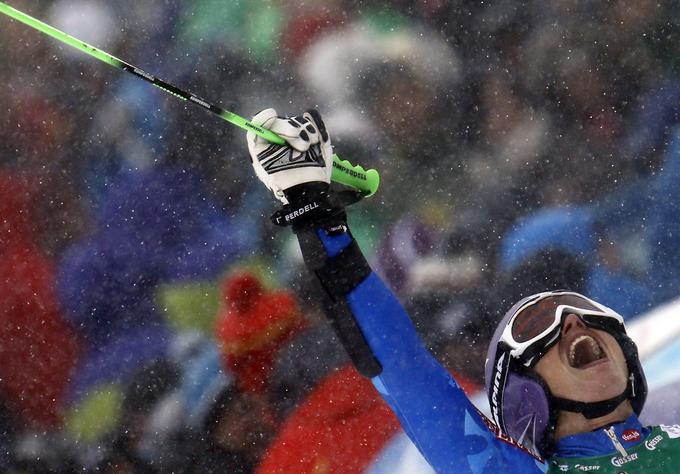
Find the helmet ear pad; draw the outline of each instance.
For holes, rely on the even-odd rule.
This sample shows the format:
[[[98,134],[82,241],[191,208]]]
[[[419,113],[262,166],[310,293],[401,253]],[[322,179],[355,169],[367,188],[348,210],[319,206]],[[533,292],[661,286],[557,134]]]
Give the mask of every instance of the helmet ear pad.
[[[551,409],[551,395],[546,383],[540,376],[532,372],[511,370],[507,377],[503,397],[503,417],[506,431],[508,435],[524,444],[533,444],[541,453],[545,454],[547,448],[551,443],[550,439],[556,419],[555,414]]]

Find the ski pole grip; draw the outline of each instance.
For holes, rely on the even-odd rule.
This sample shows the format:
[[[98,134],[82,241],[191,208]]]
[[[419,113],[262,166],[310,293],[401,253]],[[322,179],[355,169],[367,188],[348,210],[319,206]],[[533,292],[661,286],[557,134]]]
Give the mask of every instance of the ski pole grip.
[[[378,172],[374,169],[366,170],[359,165],[352,165],[349,161],[341,159],[336,153],[333,157],[333,168],[331,177],[332,181],[337,182],[352,187],[361,191],[368,197],[374,195],[378,188],[380,180]]]

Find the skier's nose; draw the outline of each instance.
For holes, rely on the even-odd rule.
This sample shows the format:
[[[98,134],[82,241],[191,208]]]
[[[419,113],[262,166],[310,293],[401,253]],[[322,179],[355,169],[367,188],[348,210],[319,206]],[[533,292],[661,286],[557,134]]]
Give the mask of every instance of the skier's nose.
[[[565,336],[575,329],[586,327],[580,317],[572,313],[566,316],[563,320],[562,332],[563,336]]]

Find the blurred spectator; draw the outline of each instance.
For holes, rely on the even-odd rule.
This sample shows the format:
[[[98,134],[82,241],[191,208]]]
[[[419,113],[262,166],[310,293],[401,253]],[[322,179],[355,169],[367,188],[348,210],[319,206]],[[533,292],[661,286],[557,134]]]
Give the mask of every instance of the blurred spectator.
[[[433,288],[409,295],[406,301],[406,308],[412,317],[418,331],[430,350],[455,377],[457,381],[468,394],[475,394],[484,384],[484,369],[488,340],[491,336],[495,327],[493,323],[496,308],[490,309],[490,302],[494,296],[490,292],[471,287],[466,289],[459,288],[451,291],[443,291]]]
[[[202,0],[192,4],[190,8],[185,8],[178,27],[179,40],[188,45],[194,45],[219,43],[226,49],[236,50],[250,55],[263,62],[276,62],[279,54],[277,50],[282,26],[285,4],[271,0],[266,0],[260,4],[258,8],[253,8],[249,5],[237,2],[226,5],[221,2],[213,0]]]
[[[163,465],[177,473],[190,473],[197,472],[216,473],[221,472],[250,473],[262,455],[277,425],[276,418],[264,394],[242,391],[235,383],[233,376],[222,368],[220,350],[212,342],[204,345],[185,365],[180,390],[186,426],[170,438],[164,447]]]
[[[89,218],[78,195],[80,166],[70,153],[76,129],[73,124],[79,115],[63,103],[39,96],[27,90],[20,89],[12,101],[22,106],[10,109],[5,120],[6,130],[18,129],[24,132],[19,136],[0,136],[6,143],[6,151],[0,149],[0,163],[7,165],[13,174],[24,177],[27,191],[31,193],[34,240],[38,246],[53,259],[87,231]]]
[[[88,342],[89,352],[74,381],[74,394],[78,394],[102,380],[124,379],[144,361],[163,356],[167,348],[168,330],[155,304],[155,291],[159,283],[214,277],[229,262],[247,247],[231,224],[230,219],[206,198],[198,178],[183,170],[166,166],[122,175],[110,188],[99,212],[99,219],[94,234],[70,248],[61,261],[59,291],[70,320]]]
[[[411,288],[409,279],[411,270],[419,261],[432,254],[438,233],[436,227],[425,222],[428,216],[421,216],[413,214],[407,214],[389,227],[377,248],[375,269],[397,294],[401,293],[407,288]]]
[[[680,126],[676,125],[669,131],[669,141],[664,154],[663,166],[659,173],[653,179],[646,190],[651,196],[652,205],[646,212],[649,233],[647,237],[650,253],[649,279],[648,283],[653,290],[653,304],[658,304],[680,295],[680,252],[678,252],[678,235],[680,235],[680,216],[677,208],[680,197],[677,184],[680,176]]]
[[[51,3],[48,13],[48,23],[82,40],[108,51],[118,42],[122,32],[116,25],[113,16],[113,12],[107,3],[99,1],[61,0]],[[67,58],[75,60],[82,55],[75,49],[65,49],[63,54]]]
[[[162,360],[152,361],[137,370],[126,387],[121,410],[120,427],[112,434],[110,443],[111,449],[99,463],[99,470],[105,472],[116,472],[127,469],[136,473],[148,473],[161,472],[159,460],[153,458],[159,453],[149,450],[153,447],[148,440],[151,419],[155,412],[154,408],[165,395],[180,383],[178,368],[169,360]]]
[[[680,121],[680,110],[678,104],[680,97],[680,81],[674,79],[660,83],[640,97],[638,106],[631,118],[631,124],[626,141],[625,157],[637,164],[636,168],[646,175],[658,169],[665,147],[669,140],[669,134]]]
[[[332,373],[321,382],[295,411],[287,418],[256,471],[259,474],[266,474],[294,472],[311,474],[319,472],[361,473],[385,444],[398,429],[398,423],[396,417],[379,397],[370,381],[360,376],[352,366],[347,366],[341,370]]]
[[[459,157],[461,170],[451,180],[446,190],[454,190],[455,210],[480,213],[491,217],[498,232],[503,232],[513,219],[540,205],[562,198],[553,193],[549,196],[542,196],[541,181],[535,177],[546,168],[546,154],[551,151],[553,119],[542,106],[529,103],[512,75],[504,71],[492,70],[481,75],[478,96],[479,117],[478,126],[479,135]],[[508,207],[507,202],[512,202],[514,206]],[[503,201],[497,198],[504,195]]]
[[[305,309],[303,315],[305,324],[303,329],[281,347],[272,368],[271,397],[274,408],[280,420],[285,420],[290,414],[324,378],[334,371],[349,364],[349,357],[338,339],[332,327],[326,319],[318,299],[318,283],[308,274],[298,276],[298,296]]]
[[[269,390],[273,363],[282,345],[299,332],[303,324],[302,314],[293,295],[285,291],[265,289],[263,283],[254,273],[240,272],[226,278],[222,287],[222,305],[216,323],[216,336],[223,353],[225,367],[234,373],[238,387],[246,391],[264,393]]]
[[[586,285],[586,278],[588,270],[587,261],[580,256],[554,247],[547,247],[528,258],[510,272],[500,275],[500,287],[499,294],[502,298],[502,307],[507,308],[511,302],[547,289],[560,289],[581,292]]]
[[[17,415],[19,426],[39,430],[49,430],[60,426],[60,411],[63,407],[65,393],[78,359],[80,345],[75,333],[62,318],[62,311],[55,290],[56,269],[53,262],[39,247],[37,232],[41,224],[34,216],[36,194],[28,182],[6,171],[0,172],[0,356],[0,390],[8,405]]]
[[[435,179],[436,168],[444,163],[447,167],[456,141],[455,130],[460,117],[455,102],[459,98],[455,92],[461,77],[460,57],[448,44],[426,25],[415,26],[392,5],[384,2],[365,4],[357,2],[357,19],[322,36],[307,49],[297,65],[298,73],[319,106],[331,111],[323,117],[329,128],[340,137],[350,136],[373,145],[363,152],[380,168],[383,182],[396,181],[405,177],[423,185]],[[427,200],[431,196],[425,192],[410,193],[406,204],[406,195],[395,187],[383,187],[381,203],[366,201],[375,224],[398,218],[406,205],[411,207]],[[437,127],[429,126],[437,121]]]
[[[286,22],[284,26],[281,41],[282,49],[293,61],[298,60],[304,54],[305,50],[319,40],[320,35],[328,34],[337,28],[341,28],[345,20],[351,16],[351,12],[341,8],[341,5],[335,4],[340,2],[317,2],[312,5],[302,2],[293,1],[289,3]]]
[[[503,273],[510,273],[519,265],[527,261],[534,255],[546,249],[558,250],[575,256],[584,261],[593,261],[597,239],[594,223],[594,211],[588,207],[566,206],[564,207],[546,207],[524,218],[518,220],[505,234],[500,242],[499,259],[499,270]]]
[[[200,472],[221,472],[248,473],[252,472],[263,454],[271,439],[277,425],[270,407],[264,395],[251,392],[243,392],[234,387],[222,393],[207,417],[204,425],[209,444],[206,455],[196,468]]]

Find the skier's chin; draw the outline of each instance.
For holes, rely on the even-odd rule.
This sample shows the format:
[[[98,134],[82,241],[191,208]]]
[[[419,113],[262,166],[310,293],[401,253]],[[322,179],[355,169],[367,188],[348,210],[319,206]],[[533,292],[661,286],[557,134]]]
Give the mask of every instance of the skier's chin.
[[[572,382],[573,382],[572,397],[567,397],[576,401],[591,402],[595,402],[615,397],[621,394],[625,389],[627,385],[627,375],[624,373],[611,361],[607,359],[601,359],[581,368],[569,368],[573,375]]]

